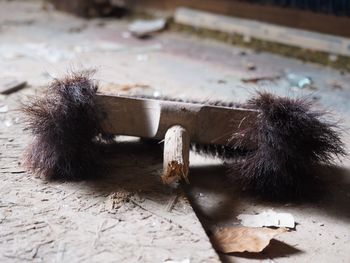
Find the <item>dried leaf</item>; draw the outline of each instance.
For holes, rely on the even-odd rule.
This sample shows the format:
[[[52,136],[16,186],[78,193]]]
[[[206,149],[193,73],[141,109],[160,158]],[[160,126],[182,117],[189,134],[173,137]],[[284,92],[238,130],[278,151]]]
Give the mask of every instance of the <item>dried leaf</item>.
[[[212,238],[215,248],[219,251],[224,253],[243,252],[245,251],[250,252],[260,252],[269,245],[271,239],[272,239],[279,234],[288,231],[284,228],[273,229],[267,228],[260,228],[238,227],[232,227],[230,228],[225,228],[215,233]]]
[[[272,210],[268,210],[256,215],[245,214],[241,214],[237,216],[237,219],[241,220],[241,224],[244,226],[249,227],[265,227],[263,226],[270,227],[284,227],[293,228],[295,227],[295,223],[294,218],[291,214],[287,213],[277,213]]]

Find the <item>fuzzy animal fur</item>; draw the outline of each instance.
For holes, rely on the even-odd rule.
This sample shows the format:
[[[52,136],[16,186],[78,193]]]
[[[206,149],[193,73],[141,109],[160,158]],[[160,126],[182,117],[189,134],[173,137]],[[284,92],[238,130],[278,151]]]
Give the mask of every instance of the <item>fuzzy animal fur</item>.
[[[257,143],[257,148],[244,154],[245,161],[233,164],[232,168],[239,171],[238,176],[244,186],[266,197],[274,199],[289,199],[302,197],[308,194],[314,181],[315,165],[323,163],[331,164],[334,157],[339,157],[345,154],[344,146],[340,138],[338,125],[327,120],[324,112],[311,110],[312,103],[304,99],[296,99],[277,97],[267,93],[258,93],[256,97],[248,101],[243,107],[257,109],[261,111],[255,124],[244,131],[244,137],[236,143],[235,147],[242,148],[248,140]]]
[[[43,97],[33,99],[26,105],[22,109],[26,116],[27,125],[34,136],[34,140],[28,149],[25,156],[25,165],[32,171],[49,179],[79,179],[92,177],[96,172],[99,165],[99,154],[94,140],[102,131],[98,122],[94,98],[97,91],[97,86],[90,78],[89,73],[74,73],[61,80],[55,80],[49,86]]]
[[[231,102],[211,101],[186,101],[184,102],[197,103],[235,108],[239,107],[251,109],[256,109],[260,111],[257,122],[242,133],[244,137],[234,136],[241,139],[228,145],[206,145],[195,143],[191,143],[191,149],[199,153],[218,157],[228,162],[230,174],[235,174],[232,178],[244,188],[250,190],[266,198],[277,200],[297,199],[308,195],[315,181],[315,169],[318,164],[332,164],[334,157],[340,157],[346,155],[345,149],[340,137],[340,130],[337,124],[328,120],[325,112],[312,110],[312,103],[305,98],[296,99],[280,97],[264,92],[258,92],[256,97],[243,104],[239,104]],[[256,149],[248,151],[246,145],[253,142],[257,145]],[[168,100],[175,100],[171,98],[161,98]]]

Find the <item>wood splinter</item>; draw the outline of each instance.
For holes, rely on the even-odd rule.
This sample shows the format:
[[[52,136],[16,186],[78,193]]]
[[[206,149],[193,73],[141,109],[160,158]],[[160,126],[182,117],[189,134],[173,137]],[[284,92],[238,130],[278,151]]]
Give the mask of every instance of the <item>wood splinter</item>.
[[[183,127],[179,125],[175,125],[168,129],[165,135],[164,144],[164,150],[163,173],[162,180],[164,184],[170,184],[179,180],[184,179],[186,183],[189,183],[188,177],[189,167],[190,138],[188,133]]]

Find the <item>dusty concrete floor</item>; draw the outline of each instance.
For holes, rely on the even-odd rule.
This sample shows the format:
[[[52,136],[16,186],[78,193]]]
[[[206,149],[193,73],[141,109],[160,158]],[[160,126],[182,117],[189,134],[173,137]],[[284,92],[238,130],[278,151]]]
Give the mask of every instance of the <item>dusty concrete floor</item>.
[[[150,92],[189,98],[215,98],[225,100],[245,101],[257,88],[291,96],[310,95],[318,106],[326,107],[334,111],[337,118],[341,118],[345,132],[344,140],[350,146],[350,137],[347,131],[350,124],[350,75],[316,65],[304,64],[299,61],[229,46],[213,41],[203,41],[190,36],[165,32],[147,40],[136,40],[127,33],[127,21],[109,20],[84,20],[50,10],[43,10],[40,1],[7,2],[3,0],[0,4],[0,63],[1,77],[14,78],[27,81],[30,86],[11,95],[0,97],[0,107],[7,106],[9,111],[0,113],[1,166],[0,207],[0,257],[2,262],[36,261],[53,262],[80,261],[91,262],[164,262],[175,260],[182,262],[218,262],[218,258],[186,198],[181,195],[172,211],[168,212],[166,208],[178,193],[161,185],[159,179],[161,160],[157,147],[134,144],[112,148],[109,163],[112,168],[107,177],[98,181],[82,182],[63,182],[47,183],[26,173],[20,165],[22,152],[31,139],[23,130],[21,119],[15,110],[24,98],[35,93],[54,77],[62,76],[70,69],[92,68],[97,69],[96,77],[102,86],[113,83],[123,85],[148,85],[147,89],[134,88],[132,92]],[[223,262],[240,262],[266,260],[270,262],[350,262],[350,160],[346,159],[336,167],[326,167],[321,174],[328,183],[324,188],[324,196],[318,201],[280,204],[268,203],[238,191],[227,184],[226,171],[218,160],[200,157],[193,154],[191,158],[191,185],[185,190],[203,225],[208,231],[222,226],[239,224],[235,217],[240,213],[255,213],[271,208],[279,212],[291,212],[297,221],[296,230],[280,236],[260,255],[249,254],[219,255]],[[289,72],[313,78],[313,88],[295,89],[285,77]],[[273,81],[261,81],[257,83],[243,83],[241,79],[277,75],[282,77]]]

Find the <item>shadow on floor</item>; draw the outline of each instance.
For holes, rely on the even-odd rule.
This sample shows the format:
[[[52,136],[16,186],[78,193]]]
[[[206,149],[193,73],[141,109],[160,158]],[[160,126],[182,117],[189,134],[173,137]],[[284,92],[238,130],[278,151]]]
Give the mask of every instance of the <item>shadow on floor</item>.
[[[249,253],[251,252],[235,253],[227,254],[227,255],[219,253],[220,259],[221,259],[223,263],[229,262],[231,263],[233,259],[229,257],[234,256],[238,258],[242,258],[260,260],[265,260],[283,258],[302,253],[304,253],[304,251],[298,249],[283,242],[273,239],[272,239],[269,245],[265,248],[263,252],[259,253]]]
[[[226,176],[226,170],[223,166],[218,165],[214,166],[206,166],[192,167],[190,170],[190,177],[191,185],[185,187],[186,191],[190,198],[195,210],[202,219],[204,226],[208,220],[218,224],[235,218],[238,209],[242,203],[257,203],[276,208],[284,207],[287,203],[289,207],[299,207],[299,206],[316,208],[323,214],[327,214],[333,217],[340,218],[350,221],[350,170],[341,167],[331,166],[320,166],[318,170],[317,183],[309,190],[316,194],[310,199],[305,199],[292,202],[277,202],[267,201],[260,198],[251,193],[243,191]],[[201,197],[201,192],[205,193],[204,195],[212,198],[205,201],[205,197]]]
[[[209,236],[220,227],[231,226],[239,223],[236,217],[247,204],[253,208],[256,204],[276,209],[285,207],[286,203],[266,201],[242,190],[236,185],[232,185],[232,181],[228,179],[225,167],[218,165],[213,166],[206,166],[192,167],[190,171],[190,177],[191,185],[185,185],[185,190],[197,215]],[[321,166],[318,170],[318,183],[311,191],[315,190],[318,194],[311,200],[300,200],[297,202],[289,202],[288,206],[296,209],[300,208],[304,210],[310,208],[317,211],[321,214],[330,216],[339,219],[350,221],[350,208],[349,204],[350,194],[350,170],[341,167],[331,166]],[[218,253],[222,262],[235,262],[235,258],[240,258],[261,260],[276,259],[303,253],[305,252],[286,243],[273,239],[268,247],[262,253],[234,253],[226,255]]]
[[[132,191],[136,190],[154,194],[158,191],[163,193],[170,192],[169,187],[163,185],[160,178],[162,170],[162,147],[159,143],[152,141],[125,141],[103,146],[106,172],[97,178],[88,181],[88,186],[104,192],[113,191],[119,188]],[[190,168],[190,185],[182,184],[198,216],[202,218],[202,223],[205,224],[207,220],[218,223],[233,219],[237,214],[237,209],[243,202],[257,203],[277,208],[286,205],[286,202],[282,203],[266,201],[256,196],[252,193],[245,192],[237,185],[227,176],[227,169],[222,165],[204,165],[200,166],[195,166]],[[323,166],[318,168],[318,183],[309,191],[314,191],[317,197],[312,200],[300,200],[296,202],[289,202],[288,205],[294,207],[303,206],[317,208],[321,213],[330,215],[339,218],[350,220],[350,208],[349,204],[350,194],[350,170],[344,168],[333,166]],[[200,196],[200,192],[205,192],[205,197]]]
[[[162,185],[160,177],[162,166],[162,150],[160,145],[151,141],[139,142],[141,141],[123,141],[115,143],[101,146],[102,147],[104,163],[103,164],[104,169],[98,177],[87,181],[88,186],[97,191],[108,192],[112,192],[121,189],[128,191],[140,191],[144,192],[157,191],[163,191],[165,187]]]
[[[94,191],[109,194],[121,189],[131,192],[138,192],[144,197],[156,200],[162,200],[162,198],[153,198],[159,196],[166,196],[172,193],[173,189],[163,185],[160,178],[162,170],[162,147],[159,143],[135,141],[131,142],[122,142],[104,146],[106,171],[104,175],[86,182],[86,186]],[[244,192],[227,177],[227,169],[222,165],[204,165],[190,167],[190,185],[182,184],[184,190],[202,224],[210,237],[210,231],[228,221],[233,223],[244,203],[259,204],[275,208],[284,207],[286,203],[277,203],[264,201],[250,193]],[[350,170],[339,167],[324,166],[319,169],[320,184],[314,186],[323,194],[316,200],[302,200],[298,202],[287,203],[289,207],[310,207],[315,208],[324,214],[350,221],[350,208],[349,204],[350,194]],[[245,253],[233,254],[234,256],[255,259],[264,259],[284,257],[304,252],[284,243],[273,239],[268,247],[262,254]],[[228,262],[227,255],[220,255],[223,262]]]

